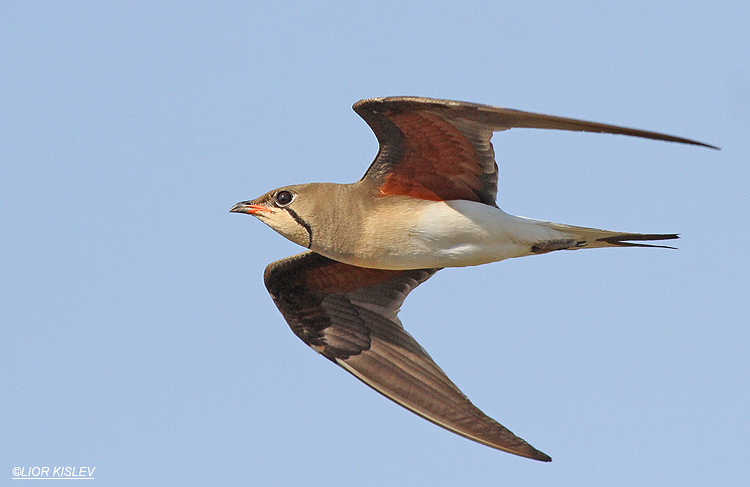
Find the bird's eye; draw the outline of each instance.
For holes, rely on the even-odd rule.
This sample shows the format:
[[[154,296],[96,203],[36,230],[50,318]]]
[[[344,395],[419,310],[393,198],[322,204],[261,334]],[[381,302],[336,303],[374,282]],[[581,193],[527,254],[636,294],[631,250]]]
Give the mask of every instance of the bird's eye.
[[[278,206],[282,207],[287,205],[293,200],[293,196],[288,190],[283,190],[278,192],[275,196],[275,201]]]

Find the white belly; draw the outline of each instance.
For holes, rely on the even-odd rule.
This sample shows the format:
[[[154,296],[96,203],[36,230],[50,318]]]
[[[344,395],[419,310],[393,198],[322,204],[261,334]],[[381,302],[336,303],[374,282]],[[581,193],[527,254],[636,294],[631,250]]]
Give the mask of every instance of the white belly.
[[[359,266],[388,269],[404,269],[473,266],[531,254],[530,249],[536,242],[565,238],[564,234],[545,225],[540,221],[509,215],[501,210],[484,204],[463,200],[437,202],[411,199],[408,209],[396,206],[378,215],[377,220],[367,220],[356,252],[343,254],[328,252],[324,249],[313,249],[333,259]]]

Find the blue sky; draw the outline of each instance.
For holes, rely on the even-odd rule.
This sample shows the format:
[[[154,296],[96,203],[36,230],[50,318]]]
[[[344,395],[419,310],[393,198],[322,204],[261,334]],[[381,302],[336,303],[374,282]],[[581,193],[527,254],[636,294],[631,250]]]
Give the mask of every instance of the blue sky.
[[[746,2],[536,2],[399,2],[342,2],[270,3],[14,2],[0,5],[0,422],[0,482],[12,484],[13,467],[95,466],[96,485],[468,485],[579,486],[748,485],[750,264],[745,242],[750,231],[750,5]],[[500,169],[498,205],[510,214],[621,231],[680,233],[679,250],[619,249],[565,252],[441,272],[410,295],[401,312],[402,322],[478,407],[555,459],[548,465],[492,450],[442,430],[389,402],[307,348],[293,335],[263,288],[262,271],[269,262],[302,250],[251,218],[227,213],[232,204],[285,184],[315,181],[352,182],[361,176],[378,150],[375,137],[349,106],[360,98],[392,95],[417,95],[463,100],[666,132],[721,146],[721,151],[616,136],[525,130],[498,133],[493,140]]]

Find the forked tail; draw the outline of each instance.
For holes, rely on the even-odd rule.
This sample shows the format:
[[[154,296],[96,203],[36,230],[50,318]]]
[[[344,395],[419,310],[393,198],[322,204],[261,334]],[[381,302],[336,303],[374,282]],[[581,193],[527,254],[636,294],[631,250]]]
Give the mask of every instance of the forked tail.
[[[543,242],[531,248],[533,253],[542,253],[554,250],[563,249],[590,248],[619,247],[649,247],[674,249],[677,247],[640,242],[649,241],[670,240],[679,238],[678,234],[648,234],[615,232],[597,229],[545,222],[546,226],[563,233],[570,239],[570,245],[562,246],[563,242]]]
[[[612,246],[631,247],[651,247],[676,249],[676,247],[666,245],[662,245],[642,243],[636,243],[633,241],[645,241],[666,240],[677,239],[680,237],[676,234],[650,234],[628,233],[622,233],[606,237],[602,237],[596,240],[591,247],[608,247]]]

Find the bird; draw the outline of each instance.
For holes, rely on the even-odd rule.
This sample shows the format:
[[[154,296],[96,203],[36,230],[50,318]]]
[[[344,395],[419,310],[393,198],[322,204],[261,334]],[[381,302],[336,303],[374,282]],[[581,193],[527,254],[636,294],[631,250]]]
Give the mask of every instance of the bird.
[[[397,315],[406,296],[442,268],[472,266],[555,251],[610,247],[673,247],[645,242],[678,239],[678,234],[648,234],[617,232],[567,225],[510,215],[496,204],[498,171],[491,139],[494,133],[514,128],[552,129],[625,135],[713,148],[717,147],[685,138],[617,126],[465,102],[417,97],[385,97],[360,100],[351,107],[371,128],[380,144],[376,157],[360,180],[349,184],[319,183],[297,184],[274,189],[257,198],[235,204],[229,211],[252,215],[307,251],[270,263],[264,271],[264,285],[293,332],[307,345],[392,401],[443,428],[474,441],[499,450],[540,461],[551,461],[551,457],[540,451],[474,406],[402,325]]]

